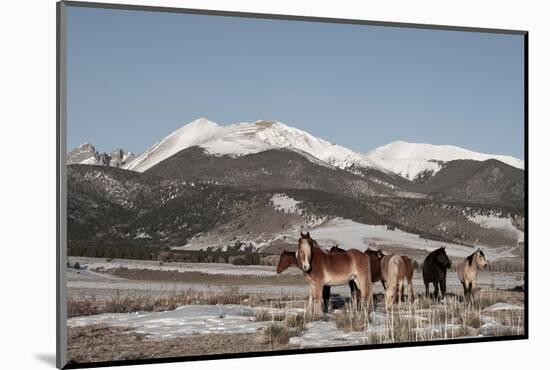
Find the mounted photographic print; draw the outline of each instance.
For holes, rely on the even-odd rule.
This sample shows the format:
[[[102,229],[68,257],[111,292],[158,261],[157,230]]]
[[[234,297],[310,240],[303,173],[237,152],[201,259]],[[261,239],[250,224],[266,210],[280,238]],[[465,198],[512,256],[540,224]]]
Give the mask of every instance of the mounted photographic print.
[[[519,339],[527,339],[527,32],[336,19],[74,2],[60,2],[58,14],[58,368],[68,368],[414,346]]]

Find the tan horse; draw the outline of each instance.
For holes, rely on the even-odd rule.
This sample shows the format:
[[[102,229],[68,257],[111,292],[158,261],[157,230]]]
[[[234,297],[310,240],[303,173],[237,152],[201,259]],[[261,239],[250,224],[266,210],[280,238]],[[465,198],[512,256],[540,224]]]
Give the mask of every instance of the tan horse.
[[[478,269],[483,269],[487,267],[488,263],[483,252],[479,249],[469,256],[457,266],[457,273],[458,277],[462,284],[464,289],[464,296],[467,301],[472,301],[474,298],[474,290],[476,286],[476,282],[477,274]]]
[[[298,265],[303,271],[309,282],[310,291],[309,300],[308,311],[316,316],[320,313],[323,285],[342,285],[352,281],[356,284],[359,292],[360,303],[366,306],[367,310],[371,307],[372,299],[372,292],[370,266],[370,262],[368,256],[355,249],[346,250],[345,252],[329,253],[323,250],[314,239],[313,241],[309,233],[305,234],[301,233],[296,254]]]
[[[413,280],[412,282],[413,274],[412,264],[409,257],[397,255],[395,254],[385,255],[379,250],[378,252],[380,260],[382,281],[386,289],[385,299],[387,307],[391,307],[394,303],[399,303],[403,300],[404,286],[405,279],[407,280],[409,301],[412,303],[414,299]]]

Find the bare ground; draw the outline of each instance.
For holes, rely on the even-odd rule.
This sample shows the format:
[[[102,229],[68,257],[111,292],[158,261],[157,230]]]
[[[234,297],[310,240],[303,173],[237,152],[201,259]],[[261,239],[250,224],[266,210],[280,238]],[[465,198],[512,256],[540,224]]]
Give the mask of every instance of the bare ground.
[[[105,361],[113,361],[155,358],[164,358],[199,355],[263,351],[270,350],[278,350],[290,348],[288,344],[272,343],[263,343],[263,337],[258,334],[219,334],[197,335],[160,340],[148,338],[129,329],[100,326],[86,326],[82,327],[68,327],[68,355],[69,363],[83,363]]]

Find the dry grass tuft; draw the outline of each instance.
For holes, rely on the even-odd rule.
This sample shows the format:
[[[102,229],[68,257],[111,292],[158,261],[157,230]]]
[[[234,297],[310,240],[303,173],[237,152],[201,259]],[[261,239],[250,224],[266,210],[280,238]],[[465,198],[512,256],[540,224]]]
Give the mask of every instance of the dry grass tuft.
[[[283,344],[287,344],[289,341],[289,333],[288,329],[284,326],[279,324],[271,324],[264,328],[263,333],[264,343],[269,344],[270,346]]]

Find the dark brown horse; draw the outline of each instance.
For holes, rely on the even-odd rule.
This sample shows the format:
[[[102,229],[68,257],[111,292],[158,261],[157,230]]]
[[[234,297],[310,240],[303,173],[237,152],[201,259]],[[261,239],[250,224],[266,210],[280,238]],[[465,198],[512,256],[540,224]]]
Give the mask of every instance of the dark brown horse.
[[[378,250],[371,250],[369,247],[364,253],[368,255],[370,260],[371,268],[371,281],[374,283],[380,280],[385,290],[385,284],[382,280],[381,271],[381,258],[384,256],[380,249]]]
[[[431,282],[434,286],[434,295],[436,299],[439,299],[438,291],[441,290],[442,297],[444,298],[446,293],[446,281],[447,271],[451,266],[451,261],[448,257],[445,251],[445,247],[440,247],[429,254],[425,259],[423,263],[422,271],[425,288],[425,293],[428,298],[429,296],[429,285]]]
[[[323,250],[308,232],[307,234],[301,233],[296,254],[298,265],[304,272],[310,286],[309,310],[316,316],[321,305],[322,289],[323,285],[339,285],[344,284],[350,281],[354,281],[358,289],[360,302],[365,305],[370,306],[372,302],[372,288],[370,268],[370,261],[368,257],[358,250],[354,249],[346,250],[345,252],[329,253]]]

